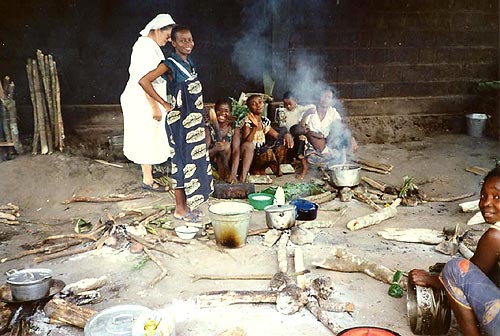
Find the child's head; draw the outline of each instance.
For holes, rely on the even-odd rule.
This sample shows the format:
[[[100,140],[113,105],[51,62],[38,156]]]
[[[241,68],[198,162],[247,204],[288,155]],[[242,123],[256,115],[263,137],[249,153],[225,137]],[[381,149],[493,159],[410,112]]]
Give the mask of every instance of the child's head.
[[[254,94],[247,98],[246,104],[248,108],[251,113],[257,115],[261,115],[263,112],[264,104],[262,96]]]
[[[230,101],[227,99],[223,98],[216,101],[215,106],[214,108],[216,113],[217,117],[219,123],[222,123],[229,119],[230,115],[231,117],[232,107]]]
[[[325,88],[327,89],[322,90],[319,96],[319,100],[318,102],[320,107],[328,107],[332,106],[333,102],[334,95],[333,94],[333,90],[329,88]]]
[[[176,50],[176,52],[182,55],[186,55],[190,54],[194,46],[194,41],[190,29],[186,26],[180,25],[176,25],[172,28],[171,35],[172,45]]]
[[[288,111],[293,111],[297,105],[297,103],[296,99],[294,95],[291,91],[286,91],[283,96],[283,100],[284,106]]]
[[[483,185],[481,189],[480,201],[479,202],[479,207],[484,218],[487,223],[492,224],[500,221],[500,166],[498,166],[490,171],[484,179]]]

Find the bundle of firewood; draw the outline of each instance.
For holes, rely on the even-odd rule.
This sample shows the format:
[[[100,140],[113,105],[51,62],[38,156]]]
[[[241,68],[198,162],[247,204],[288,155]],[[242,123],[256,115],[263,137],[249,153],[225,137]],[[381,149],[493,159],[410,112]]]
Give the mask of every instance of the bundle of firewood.
[[[52,153],[56,149],[63,150],[64,146],[64,129],[61,111],[60,94],[60,87],[57,72],[56,63],[53,59],[52,55],[45,55],[38,49],[36,60],[28,59],[26,67],[28,80],[33,108],[34,120],[34,130],[32,148],[32,153],[35,154],[39,153],[44,154]]]
[[[7,146],[13,146],[18,154],[22,154],[23,150],[22,146],[19,140],[19,135],[18,131],[16,106],[14,98],[15,83],[7,76],[5,76],[3,81],[0,86],[0,120],[1,124],[0,127],[4,131],[0,133],[4,136],[0,140],[2,145]]]

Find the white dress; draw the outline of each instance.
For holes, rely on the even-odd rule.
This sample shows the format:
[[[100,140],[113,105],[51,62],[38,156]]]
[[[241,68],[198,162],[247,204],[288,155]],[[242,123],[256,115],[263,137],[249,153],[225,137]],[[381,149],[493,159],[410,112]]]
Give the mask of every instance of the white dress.
[[[124,140],[123,151],[125,156],[130,160],[138,164],[159,164],[165,162],[171,156],[171,152],[165,128],[165,117],[166,113],[163,107],[158,104],[163,114],[161,122],[153,119],[153,111],[146,93],[138,83],[141,78],[150,71],[155,69],[164,59],[164,55],[157,43],[148,37],[141,36],[133,46],[129,71],[129,79],[120,99],[123,114],[124,124]],[[166,82],[163,78],[159,77],[152,84],[159,96],[166,100]]]

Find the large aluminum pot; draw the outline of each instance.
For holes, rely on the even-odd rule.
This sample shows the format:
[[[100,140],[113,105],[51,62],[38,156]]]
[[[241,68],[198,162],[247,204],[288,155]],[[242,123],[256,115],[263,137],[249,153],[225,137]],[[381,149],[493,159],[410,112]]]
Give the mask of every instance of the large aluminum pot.
[[[49,294],[52,281],[53,272],[49,269],[39,268],[37,269],[31,269],[17,270],[13,269],[6,272],[7,278],[7,282],[10,288],[13,299],[17,301],[31,301],[40,299],[45,297]]]
[[[339,165],[334,165],[329,167],[330,173],[330,178],[331,182],[334,186],[341,187],[352,187],[358,185],[360,182],[360,174],[359,174],[361,167],[353,164],[341,164]]]
[[[265,208],[266,218],[266,223],[268,227],[280,230],[288,229],[294,226],[296,221],[296,207],[293,205],[270,205]]]

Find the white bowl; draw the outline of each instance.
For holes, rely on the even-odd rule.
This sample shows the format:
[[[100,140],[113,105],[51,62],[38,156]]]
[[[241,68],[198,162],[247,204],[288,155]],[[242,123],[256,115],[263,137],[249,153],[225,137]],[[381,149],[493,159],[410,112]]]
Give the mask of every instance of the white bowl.
[[[179,226],[175,228],[175,231],[178,237],[182,239],[188,240],[194,238],[199,231],[199,228],[190,226],[183,225],[185,226]]]

